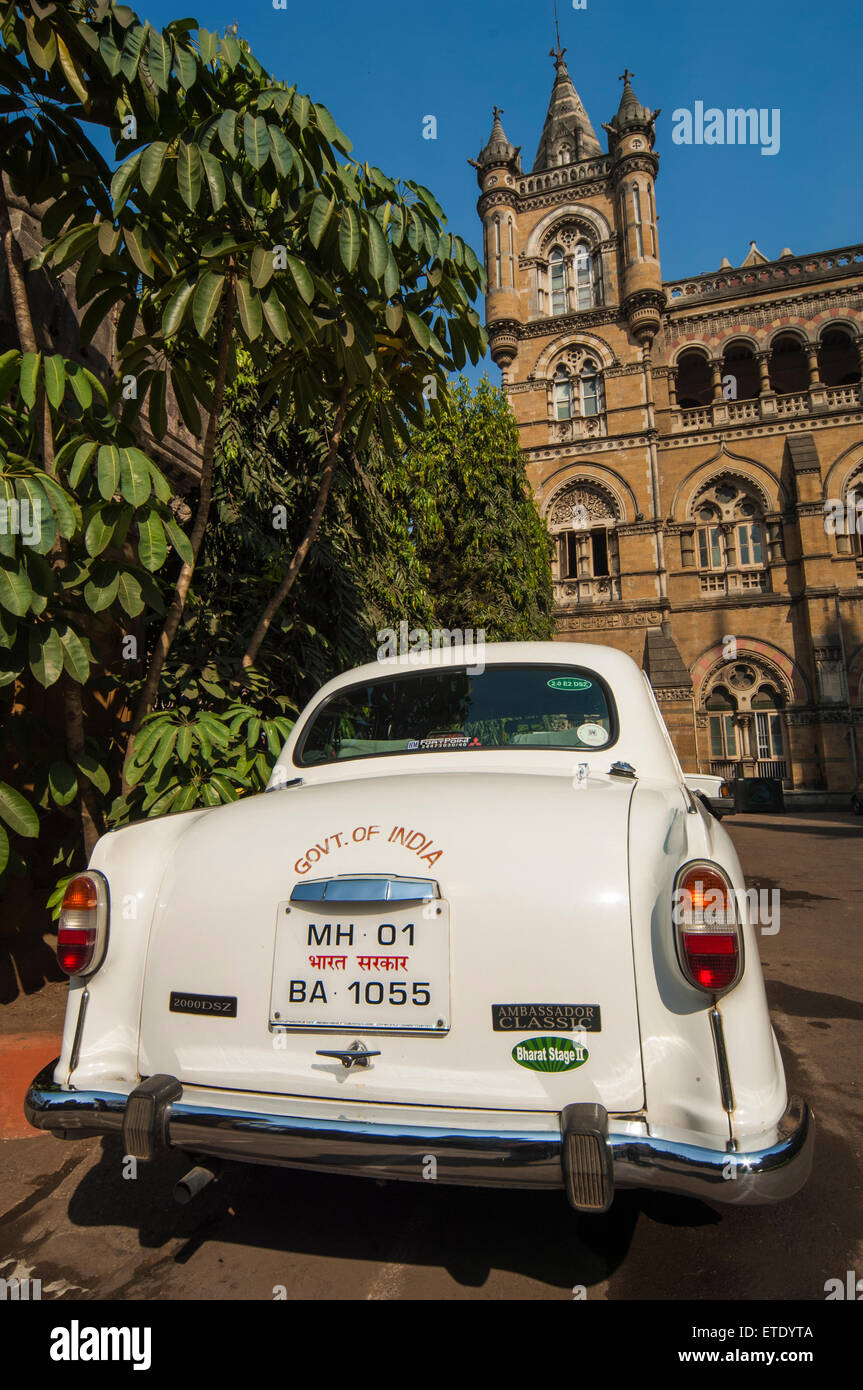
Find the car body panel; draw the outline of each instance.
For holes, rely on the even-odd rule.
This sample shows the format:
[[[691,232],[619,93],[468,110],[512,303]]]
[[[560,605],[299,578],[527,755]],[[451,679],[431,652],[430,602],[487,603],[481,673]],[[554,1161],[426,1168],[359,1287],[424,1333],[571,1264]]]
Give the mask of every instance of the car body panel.
[[[110,884],[110,923],[107,956],[94,976],[71,980],[62,1052],[49,1086],[36,1087],[27,1104],[43,1126],[78,1126],[76,1107],[107,1128],[145,1077],[159,1075],[177,1083],[177,1136],[198,1133],[205,1153],[224,1113],[225,1144],[256,1161],[295,1162],[332,1168],[319,1135],[336,1134],[349,1151],[367,1140],[379,1157],[392,1125],[457,1135],[453,1182],[486,1171],[482,1154],[490,1144],[503,1164],[494,1181],[518,1180],[509,1142],[548,1161],[562,1161],[561,1127],[570,1112],[603,1114],[622,1181],[706,1193],[727,1201],[773,1200],[806,1179],[813,1136],[809,1109],[789,1097],[767,1009],[755,930],[746,918],[743,873],[728,834],[689,789],[646,676],[622,653],[588,643],[489,644],[481,654],[485,665],[534,663],[596,672],[614,696],[620,728],[605,748],[526,746],[386,754],[304,767],[294,758],[308,721],[330,693],[436,662],[432,653],[371,664],[333,680],[311,701],[280,754],[267,792],[227,806],[160,818],[103,836],[90,860]],[[416,910],[445,905],[450,935],[450,997],[442,1032],[375,1031],[369,1018],[362,1028],[283,1026],[274,1019],[282,911],[306,911],[291,895],[300,884],[361,874],[430,880],[438,896]],[[716,999],[688,983],[677,960],[670,902],[677,872],[693,859],[717,864],[739,895],[744,964],[739,983]],[[577,1066],[558,1071],[516,1061],[514,1047],[568,1032],[549,1026],[493,1028],[492,1006],[597,1006],[602,1027],[576,1035],[585,1052]],[[190,1015],[171,1011],[171,992],[236,998],[236,1016]],[[724,1153],[737,1153],[753,1181],[725,1194],[715,1178]],[[357,1067],[318,1052],[343,1050],[353,1043],[378,1053]],[[256,1112],[278,1155],[252,1140]],[[791,1154],[798,1167],[777,1186],[775,1171]]]

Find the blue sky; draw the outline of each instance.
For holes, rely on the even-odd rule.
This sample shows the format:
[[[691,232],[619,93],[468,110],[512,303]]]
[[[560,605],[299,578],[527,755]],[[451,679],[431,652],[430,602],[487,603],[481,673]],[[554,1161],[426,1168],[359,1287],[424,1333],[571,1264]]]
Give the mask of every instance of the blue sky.
[[[617,110],[625,65],[635,72],[633,84],[640,101],[662,111],[656,126],[660,171],[657,189],[663,279],[714,270],[723,256],[740,265],[753,238],[770,259],[789,246],[795,253],[836,248],[863,240],[863,180],[861,174],[860,60],[863,53],[863,7],[858,0],[838,0],[828,8],[799,0],[721,0],[710,6],[694,0],[588,0],[584,10],[558,0],[561,39],[573,79],[604,148],[602,126]],[[234,21],[268,70],[326,104],[354,144],[354,153],[395,176],[413,177],[431,188],[447,213],[450,226],[480,250],[476,176],[467,164],[489,137],[492,104],[504,107],[503,125],[529,169],[536,151],[555,71],[548,52],[554,40],[553,0],[368,0],[287,0],[287,10],[275,10],[270,0],[211,0],[196,12],[194,0],[138,0],[137,11],[156,25],[193,12],[205,27],[221,32]],[[709,107],[780,108],[781,147],[775,156],[762,155],[758,146],[674,145],[671,114],[698,101]],[[437,140],[423,139],[423,117],[437,117]],[[488,359],[489,375],[500,377]]]

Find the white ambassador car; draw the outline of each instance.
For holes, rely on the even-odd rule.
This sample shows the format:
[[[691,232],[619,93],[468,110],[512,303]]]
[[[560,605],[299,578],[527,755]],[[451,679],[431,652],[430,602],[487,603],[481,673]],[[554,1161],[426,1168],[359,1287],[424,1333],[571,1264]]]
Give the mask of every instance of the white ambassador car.
[[[810,1170],[815,1129],[807,1103],[790,1097],[765,1000],[756,934],[746,918],[743,875],[729,836],[687,788],[648,682],[633,660],[613,649],[584,644],[519,643],[486,645],[481,669],[440,650],[363,666],[328,683],[300,716],[265,792],[221,807],[170,815],[107,834],[67,893],[57,951],[71,978],[61,1057],[34,1080],[25,1103],[31,1124],[70,1137],[101,1132],[121,1134],[125,1153],[147,1160],[177,1148],[195,1165],[179,1195],[197,1191],[225,1158],[350,1174],[504,1187],[563,1188],[578,1211],[604,1211],[618,1188],[660,1189],[735,1204],[778,1202],[801,1188]]]

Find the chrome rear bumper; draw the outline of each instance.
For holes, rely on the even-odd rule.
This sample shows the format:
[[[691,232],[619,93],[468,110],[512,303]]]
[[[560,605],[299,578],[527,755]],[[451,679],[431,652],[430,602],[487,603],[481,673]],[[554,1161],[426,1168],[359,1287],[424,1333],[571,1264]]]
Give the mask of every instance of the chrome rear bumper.
[[[184,1096],[165,1105],[163,1130],[168,1147],[212,1157],[387,1179],[418,1180],[432,1176],[447,1184],[541,1189],[564,1187],[562,1136],[556,1129],[507,1129],[499,1111],[488,1130],[461,1129],[449,1121],[439,1126],[371,1123],[208,1106],[205,1091],[195,1091],[194,1102]],[[665,1138],[609,1132],[606,1139],[611,1154],[614,1188],[644,1188],[672,1192],[732,1205],[758,1205],[782,1201],[802,1188],[811,1170],[815,1125],[807,1102],[792,1098],[780,1122],[775,1144],[749,1153],[706,1148]],[[129,1093],[106,1090],[65,1090],[53,1081],[54,1062],[38,1073],[27,1094],[24,1111],[31,1126],[71,1138],[104,1133],[122,1136]]]

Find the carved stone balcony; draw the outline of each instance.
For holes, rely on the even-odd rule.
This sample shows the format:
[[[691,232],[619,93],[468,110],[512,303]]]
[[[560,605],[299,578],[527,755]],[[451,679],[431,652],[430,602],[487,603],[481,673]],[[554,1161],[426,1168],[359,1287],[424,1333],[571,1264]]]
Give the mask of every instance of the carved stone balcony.
[[[827,412],[857,410],[863,409],[863,389],[859,383],[833,387],[816,384],[807,391],[780,395],[770,392],[756,398],[734,401],[717,401],[705,406],[681,409],[673,408],[670,413],[670,433],[699,432],[715,428],[775,421],[781,419],[823,414]]]
[[[595,604],[621,600],[621,582],[619,576],[607,576],[598,578],[570,579],[554,582],[553,589],[555,602],[560,605],[573,606],[580,604]]]

